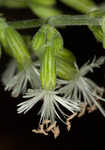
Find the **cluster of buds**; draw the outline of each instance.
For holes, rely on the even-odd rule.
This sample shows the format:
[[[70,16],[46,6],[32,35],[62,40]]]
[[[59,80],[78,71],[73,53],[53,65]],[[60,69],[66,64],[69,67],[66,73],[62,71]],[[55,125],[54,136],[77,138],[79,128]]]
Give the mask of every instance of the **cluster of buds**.
[[[42,133],[47,136],[50,131],[54,134],[54,138],[58,136],[60,132],[60,127],[56,126],[57,122],[56,121],[58,117],[62,122],[66,124],[68,130],[70,130],[71,124],[70,120],[76,116],[82,116],[85,112],[87,107],[89,112],[96,109],[96,107],[99,109],[103,116],[105,116],[105,112],[101,105],[100,106],[100,101],[105,101],[105,100],[102,96],[104,89],[100,87],[90,79],[86,77],[88,72],[93,72],[93,68],[99,68],[105,61],[105,56],[101,56],[97,61],[95,56],[92,62],[89,61],[79,68],[76,62],[76,58],[71,51],[64,48],[63,39],[59,31],[54,27],[48,24],[42,25],[40,29],[36,32],[32,39],[31,44],[28,42],[26,43],[27,39],[20,35],[18,31],[8,24],[4,18],[0,18],[0,40],[1,46],[6,53],[13,59],[8,65],[2,76],[2,81],[5,87],[5,90],[11,91],[13,97],[18,97],[21,93],[26,100],[18,105],[17,111],[20,115],[20,113],[26,113],[36,105],[40,101],[44,102],[43,103],[39,112],[40,115],[39,128],[38,130],[34,129],[33,132],[38,133]],[[105,19],[103,19],[102,26],[102,30],[105,35]],[[0,55],[2,49],[0,47]],[[46,130],[44,127],[46,124]],[[49,122],[51,124],[48,126]]]

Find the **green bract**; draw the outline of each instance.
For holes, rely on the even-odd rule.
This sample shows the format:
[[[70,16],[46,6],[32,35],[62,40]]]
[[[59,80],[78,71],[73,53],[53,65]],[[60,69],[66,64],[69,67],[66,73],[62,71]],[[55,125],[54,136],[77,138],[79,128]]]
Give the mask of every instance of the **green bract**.
[[[20,69],[22,66],[22,68],[31,63],[31,61],[30,54],[29,54],[26,46],[22,37],[15,29],[10,26],[7,26],[5,30],[6,39],[10,48],[10,50],[12,54],[12,55],[16,60],[18,62]]]
[[[32,42],[32,46],[33,50],[38,57],[39,57],[43,54],[44,50],[45,52],[46,46],[54,47],[52,48],[54,49],[56,53],[61,50],[63,49],[63,40],[61,34],[53,27],[49,25],[43,25],[35,35],[33,38]]]
[[[55,89],[56,85],[56,75],[55,60],[55,55],[54,51],[52,47],[47,46],[41,60],[41,66],[40,73],[41,87],[46,90],[50,90]]]

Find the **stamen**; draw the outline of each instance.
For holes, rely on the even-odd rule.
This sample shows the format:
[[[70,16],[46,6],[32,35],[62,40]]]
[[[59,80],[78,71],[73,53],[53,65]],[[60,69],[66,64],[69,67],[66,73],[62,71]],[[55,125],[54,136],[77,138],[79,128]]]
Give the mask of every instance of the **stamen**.
[[[95,104],[93,104],[93,105],[87,108],[89,114],[90,113],[91,113],[95,111],[96,109],[97,111],[97,108]]]
[[[77,113],[73,113],[73,114],[68,117],[70,118],[67,118],[67,122],[68,121],[72,120],[76,115],[77,117]]]
[[[71,122],[67,121],[66,120],[67,130],[70,131],[71,127]]]
[[[39,129],[38,130],[34,129],[31,131],[38,134],[43,134],[47,136],[49,134],[47,133],[46,133],[44,129],[44,125],[42,124],[41,124]]]
[[[82,104],[82,109],[80,113],[78,115],[79,118],[83,116],[85,114],[87,106],[87,103],[86,102]]]
[[[57,128],[51,129],[51,130],[54,135],[55,140],[58,136],[59,136],[60,132],[59,126],[55,127]]]
[[[70,114],[69,119],[68,117],[66,121],[67,129],[69,132],[71,128],[71,122],[70,122],[76,115],[77,117],[77,113],[75,113],[71,115]]]
[[[90,113],[91,113],[95,111],[96,109],[97,111],[97,107],[94,103],[93,105],[87,108],[89,114]],[[104,89],[102,86],[103,91],[99,93],[98,93],[100,97],[104,96],[103,95]],[[97,88],[95,88],[94,92],[96,92],[97,94]],[[100,100],[98,99],[97,97],[96,101]]]
[[[54,123],[49,126],[46,130],[48,132],[52,130],[52,129],[56,127],[56,122],[57,124],[56,120]]]

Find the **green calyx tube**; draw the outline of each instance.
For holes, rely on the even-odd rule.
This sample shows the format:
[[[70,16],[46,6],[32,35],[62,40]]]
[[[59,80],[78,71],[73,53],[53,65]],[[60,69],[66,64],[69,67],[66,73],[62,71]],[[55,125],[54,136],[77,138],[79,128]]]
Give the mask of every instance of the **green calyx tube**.
[[[19,68],[19,69],[23,69],[24,68],[32,63],[31,58],[26,46],[22,37],[15,29],[10,26],[7,26],[5,29],[5,33],[7,42],[9,47],[9,51],[11,52],[12,56],[13,57],[15,58],[18,64]]]
[[[102,20],[102,26],[101,27],[104,35],[103,40],[103,48],[105,48],[105,15]]]
[[[41,87],[46,90],[51,90],[55,89],[56,85],[56,71],[55,58],[55,54],[53,50],[53,48],[48,46],[47,48],[46,46],[46,49],[41,59],[41,66],[40,73]]]
[[[71,64],[75,62],[76,59],[73,53],[69,50],[65,48],[64,48],[61,50],[56,52],[56,59],[61,59],[66,62]]]
[[[6,53],[10,55],[11,56],[12,55],[9,49],[9,48],[6,38],[5,29],[7,26],[6,20],[4,18],[0,18],[0,39],[1,47],[3,47]]]

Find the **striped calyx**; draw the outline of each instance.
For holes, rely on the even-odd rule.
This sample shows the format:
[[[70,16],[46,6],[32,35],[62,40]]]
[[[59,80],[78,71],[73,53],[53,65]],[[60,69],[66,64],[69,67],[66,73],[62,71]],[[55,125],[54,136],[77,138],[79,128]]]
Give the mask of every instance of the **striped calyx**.
[[[2,45],[4,49],[7,54],[11,55],[11,52],[10,52],[8,44],[6,40],[5,27],[6,29],[7,24],[4,18],[0,18],[0,39],[1,47]]]
[[[72,63],[68,63],[68,62],[64,60],[59,58],[58,56],[56,59],[56,72],[57,76],[61,78],[62,79],[66,80],[70,80],[74,79],[77,72],[77,71],[73,62]]]
[[[104,35],[103,40],[103,46],[105,49],[105,15],[102,20],[102,26],[101,27]]]
[[[18,64],[20,69],[23,68],[31,63],[31,59],[30,54],[29,54],[26,46],[22,37],[15,29],[10,26],[7,26],[5,30],[6,38],[7,41],[10,48],[10,50],[12,54],[12,55],[16,60]]]
[[[52,48],[56,51],[55,52],[59,51],[63,49],[63,40],[61,34],[53,27],[47,24],[48,25],[43,25],[39,30],[34,36],[32,42],[32,47],[35,54],[36,55],[39,57],[41,57],[41,56],[44,52],[47,46],[53,47]]]
[[[90,29],[97,40],[97,41],[102,42],[103,40],[104,35],[102,30],[100,26],[88,26],[89,28]]]
[[[71,51],[65,48],[64,48],[61,50],[56,52],[56,59],[58,57],[59,58],[66,62],[70,63],[71,64],[75,62],[76,60],[75,56],[74,55]]]
[[[103,42],[104,36],[103,30],[102,30],[101,26],[96,26],[92,25],[87,27],[89,27],[89,28],[93,33],[95,37],[99,42]],[[87,14],[91,17],[98,17],[99,18],[104,16],[105,15],[105,11],[104,11],[100,9],[96,9],[93,11],[91,11]]]
[[[71,51],[66,49],[67,48],[63,48],[63,50],[57,52],[56,55],[56,72],[57,76],[65,80],[70,80],[74,78],[77,72],[75,66],[74,65],[76,61],[76,59],[72,52]]]
[[[41,62],[40,77],[41,83],[41,87],[46,90],[50,90],[55,89],[56,85],[56,74],[55,59],[55,53],[52,47],[47,46],[45,51],[42,57]]]

